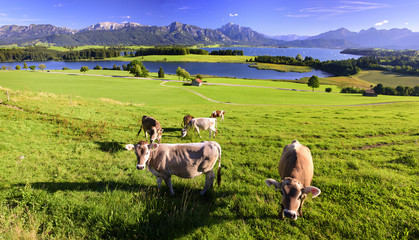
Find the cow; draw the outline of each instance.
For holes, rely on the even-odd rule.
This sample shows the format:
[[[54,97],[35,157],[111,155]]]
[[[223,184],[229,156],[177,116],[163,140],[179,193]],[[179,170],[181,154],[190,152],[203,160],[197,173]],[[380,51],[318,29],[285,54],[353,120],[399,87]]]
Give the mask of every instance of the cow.
[[[182,134],[181,136],[182,138],[186,136],[187,134],[188,129],[193,128],[191,127],[195,128],[201,138],[201,136],[199,130],[199,129],[204,130],[209,130],[209,137],[211,138],[212,134],[215,138],[215,136],[217,132],[217,120],[214,118],[193,118],[195,119],[191,119],[187,125],[181,130]]]
[[[182,129],[183,128],[188,124],[190,120],[194,118],[193,116],[189,115],[185,115],[183,119],[183,121],[181,125]]]
[[[221,118],[220,122],[224,120],[224,114],[227,112],[223,111],[215,110],[217,111],[213,111],[210,117],[213,118],[221,117]]]
[[[317,187],[311,186],[310,187],[313,175],[313,163],[311,154],[309,148],[301,144],[297,140],[293,140],[291,144],[286,145],[283,150],[279,163],[278,168],[281,179],[280,183],[273,179],[266,179],[265,182],[268,186],[274,185],[276,190],[280,189],[282,196],[280,218],[283,219],[285,217],[296,220],[298,216],[303,217],[302,211],[303,203],[309,192],[311,192],[313,198],[317,197],[321,192]]]
[[[138,136],[143,128],[144,132],[146,140],[147,140],[147,132],[150,136],[150,142],[152,143],[157,139],[160,144],[161,140],[161,137],[164,130],[161,127],[160,123],[152,117],[146,116],[144,115],[141,120],[142,124],[137,134],[137,136]]]
[[[174,193],[170,176],[175,175],[182,178],[194,178],[204,173],[206,177],[205,185],[199,194],[204,195],[206,191],[213,187],[213,184],[215,176],[213,168],[218,158],[219,160],[217,178],[218,187],[220,186],[221,180],[221,147],[216,141],[205,141],[198,143],[176,144],[157,144],[155,143],[149,144],[145,141],[140,141],[137,145],[127,144],[125,149],[130,150],[134,149],[137,157],[137,164],[136,168],[143,171],[146,167],[157,179],[158,188],[160,189],[162,180],[164,180],[166,185],[169,189],[172,196]]]

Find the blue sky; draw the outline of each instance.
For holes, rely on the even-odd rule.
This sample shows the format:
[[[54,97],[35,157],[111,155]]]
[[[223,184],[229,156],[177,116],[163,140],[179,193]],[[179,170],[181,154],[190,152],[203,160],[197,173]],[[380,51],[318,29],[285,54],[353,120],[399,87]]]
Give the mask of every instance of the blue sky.
[[[67,27],[73,29],[81,29],[100,22],[134,22],[146,25],[166,26],[175,21],[200,27],[214,29],[231,22],[244,27],[249,27],[258,32],[270,35],[281,35],[294,34],[311,36],[343,27],[355,32],[373,27],[378,29],[407,28],[415,32],[419,32],[419,0],[275,0],[143,0],[131,1],[123,0],[115,1],[104,0],[100,1],[78,0],[14,0],[0,5],[0,26],[7,25],[51,24],[60,27]]]

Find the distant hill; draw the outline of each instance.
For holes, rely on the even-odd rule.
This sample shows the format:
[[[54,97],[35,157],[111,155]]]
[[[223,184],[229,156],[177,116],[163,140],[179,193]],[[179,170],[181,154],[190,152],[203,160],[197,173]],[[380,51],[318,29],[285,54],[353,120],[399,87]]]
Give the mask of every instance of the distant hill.
[[[372,28],[358,32],[353,32],[343,28],[326,32],[312,37],[292,35],[270,37],[255,31],[250,28],[229,23],[217,29],[204,29],[197,26],[175,22],[167,26],[149,26],[136,23],[125,23],[121,24],[109,22],[102,22],[80,30],[76,30],[45,24],[38,25],[32,24],[28,26],[7,25],[0,27],[0,45],[13,44],[26,45],[40,42],[60,46],[105,45],[111,46],[122,45],[192,45],[203,44],[208,45],[212,44],[229,45],[267,46],[280,47],[302,47],[325,48],[366,48],[419,49],[419,34],[406,29],[379,30]]]
[[[335,39],[344,40],[354,44],[354,46],[362,48],[379,48],[402,49],[419,49],[419,34],[407,29],[401,29],[379,30],[372,28],[358,32],[352,32],[344,28],[341,28],[336,30],[323,33],[309,38],[306,40],[323,39]]]

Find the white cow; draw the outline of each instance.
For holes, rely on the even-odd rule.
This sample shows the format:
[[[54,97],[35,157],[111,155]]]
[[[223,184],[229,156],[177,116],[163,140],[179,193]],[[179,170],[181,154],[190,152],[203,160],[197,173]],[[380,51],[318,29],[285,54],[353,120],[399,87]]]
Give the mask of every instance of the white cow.
[[[211,136],[215,137],[217,132],[217,119],[215,118],[193,118],[195,119],[191,119],[187,125],[182,129],[182,134],[181,136],[182,138],[186,136],[187,134],[187,130],[191,128],[195,128],[201,138],[200,131],[198,130],[209,130],[209,136],[211,139]]]
[[[206,177],[204,189],[200,192],[202,196],[208,189],[212,188],[215,176],[213,168],[218,158],[220,158],[218,168],[217,179],[218,185],[220,185],[221,179],[221,147],[217,142],[211,141],[206,141],[198,143],[180,144],[149,144],[145,141],[141,141],[135,145],[130,144],[126,145],[127,150],[131,150],[134,149],[137,157],[137,170],[143,170],[147,167],[150,172],[157,177],[158,186],[160,189],[162,180],[164,180],[172,195],[174,194],[171,179],[171,175],[175,175],[184,178],[194,178],[204,173]]]

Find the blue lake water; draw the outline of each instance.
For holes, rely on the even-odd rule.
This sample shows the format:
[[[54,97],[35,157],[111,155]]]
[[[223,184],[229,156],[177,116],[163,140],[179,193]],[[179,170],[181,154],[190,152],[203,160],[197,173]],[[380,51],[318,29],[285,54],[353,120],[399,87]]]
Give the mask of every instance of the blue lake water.
[[[161,66],[166,74],[175,74],[178,67],[185,69],[192,75],[198,74],[253,79],[289,79],[293,80],[314,75],[321,77],[328,77],[333,75],[319,70],[315,70],[306,73],[286,72],[281,72],[270,70],[259,70],[249,67],[248,64],[232,63],[208,63],[186,62],[143,62],[144,66],[151,72],[157,72]],[[327,60],[339,60],[353,58],[357,58],[357,56],[346,54],[339,54],[340,50],[334,49],[289,48],[252,48],[205,48],[209,51],[221,49],[230,49],[243,50],[245,55],[253,56],[258,55],[285,56],[290,56],[294,57],[300,54],[304,57],[309,56],[322,61]],[[41,64],[45,64],[47,70],[60,70],[65,67],[72,69],[79,69],[83,66],[88,66],[91,70],[97,65],[102,67],[111,69],[114,65],[122,67],[130,62],[118,61],[80,61],[76,62],[60,61],[48,61],[38,62],[26,62],[28,66],[33,65],[37,67]],[[4,63],[0,63],[0,66],[8,66],[14,69],[16,65],[23,66],[23,62],[8,62]]]
[[[220,47],[218,48],[200,48],[210,52],[216,50],[224,50],[228,49],[235,50],[243,50],[243,54],[246,56],[262,56],[266,55],[275,56],[280,56],[295,57],[299,54],[304,58],[307,56],[312,57],[321,61],[334,60],[342,60],[354,58],[356,59],[360,57],[360,56],[348,54],[343,54],[339,53],[343,50],[337,49],[333,49],[311,48],[270,48],[248,47]]]

